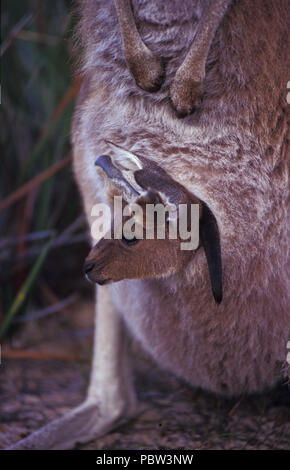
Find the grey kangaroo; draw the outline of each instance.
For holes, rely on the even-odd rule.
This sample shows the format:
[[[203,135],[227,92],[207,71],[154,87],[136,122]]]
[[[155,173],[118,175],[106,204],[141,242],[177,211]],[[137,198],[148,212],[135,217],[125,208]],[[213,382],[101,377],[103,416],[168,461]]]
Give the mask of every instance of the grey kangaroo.
[[[141,240],[137,243],[116,239],[94,241],[84,267],[87,277],[97,284],[95,345],[90,383],[86,400],[76,408],[14,445],[13,449],[64,449],[97,438],[138,414],[142,408],[138,402],[132,380],[129,338],[134,337],[162,368],[167,369],[193,386],[228,396],[264,391],[275,384],[278,377],[289,376],[286,345],[290,339],[289,231],[289,108],[286,99],[289,76],[289,0],[247,0],[230,2],[189,0],[134,0],[131,7],[129,1],[81,0],[79,4],[80,22],[76,35],[82,44],[80,71],[84,77],[75,112],[72,130],[75,174],[90,226],[94,221],[93,206],[101,201],[111,205],[115,194],[142,206],[157,200],[162,204],[196,203],[200,209],[200,242],[197,250],[181,251],[177,240]],[[203,86],[204,96],[195,112],[179,120],[168,98],[169,93],[178,113],[189,114],[197,102]],[[166,62],[166,76],[162,76],[160,57]]]

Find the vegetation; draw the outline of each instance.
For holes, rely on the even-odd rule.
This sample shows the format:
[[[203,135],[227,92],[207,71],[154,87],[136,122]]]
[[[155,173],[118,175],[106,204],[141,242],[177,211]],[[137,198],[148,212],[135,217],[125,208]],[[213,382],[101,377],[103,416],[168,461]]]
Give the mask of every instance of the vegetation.
[[[1,124],[0,143],[1,147],[0,182],[0,339],[13,330],[12,325],[21,319],[42,317],[41,312],[56,312],[73,301],[76,288],[82,281],[82,261],[87,252],[87,229],[81,210],[81,202],[73,178],[71,164],[70,129],[72,115],[79,82],[73,75],[72,58],[72,34],[76,20],[72,13],[72,0],[1,0]],[[32,315],[36,310],[40,315]]]

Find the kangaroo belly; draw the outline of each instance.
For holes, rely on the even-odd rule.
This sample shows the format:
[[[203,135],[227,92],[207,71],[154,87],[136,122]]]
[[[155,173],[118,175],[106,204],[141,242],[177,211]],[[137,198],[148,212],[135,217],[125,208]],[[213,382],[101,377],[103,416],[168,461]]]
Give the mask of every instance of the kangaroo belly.
[[[112,286],[112,295],[119,310],[133,335],[162,368],[170,371],[193,385],[221,394],[236,395],[263,391],[275,384],[284,371],[287,376],[286,363],[290,318],[285,316],[287,297],[287,292],[279,294],[285,296],[281,305],[284,310],[274,319],[272,314],[274,305],[270,298],[253,298],[242,306],[234,299],[228,301],[220,311],[210,302],[206,301],[206,286],[197,286],[193,283],[191,298],[186,299],[186,293],[182,296],[170,288],[170,282],[159,281],[154,286],[154,281],[123,281]]]

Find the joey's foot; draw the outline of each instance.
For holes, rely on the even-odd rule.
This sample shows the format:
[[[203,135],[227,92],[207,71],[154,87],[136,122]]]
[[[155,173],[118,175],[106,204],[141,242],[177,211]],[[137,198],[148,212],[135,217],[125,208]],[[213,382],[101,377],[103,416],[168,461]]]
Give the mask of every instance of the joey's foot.
[[[136,82],[137,85],[144,90],[151,93],[156,92],[160,89],[164,81],[165,77],[165,73],[164,66],[162,60],[158,57],[151,51],[145,46],[141,50],[137,49],[133,54],[129,55],[126,59],[129,69]]]
[[[182,118],[189,115],[197,108],[201,105],[203,93],[203,82],[200,80],[189,79],[181,76],[181,73],[177,73],[172,82],[170,89],[170,96],[173,108],[174,108],[179,118]]]

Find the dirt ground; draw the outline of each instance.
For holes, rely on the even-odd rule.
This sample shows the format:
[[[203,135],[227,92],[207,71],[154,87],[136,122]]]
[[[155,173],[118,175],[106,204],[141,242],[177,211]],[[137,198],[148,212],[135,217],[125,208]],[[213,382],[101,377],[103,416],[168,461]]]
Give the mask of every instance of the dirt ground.
[[[290,449],[290,392],[284,385],[273,392],[261,395],[230,400],[215,396],[200,390],[193,389],[166,373],[159,370],[144,356],[140,356],[136,365],[136,384],[139,398],[147,404],[147,411],[134,420],[104,437],[80,447],[80,449],[141,449]],[[2,346],[2,360],[0,368],[0,448],[5,448],[36,429],[61,415],[82,401],[85,396],[89,375],[93,328],[93,304],[78,303],[66,312],[29,324],[15,333],[11,342]]]

